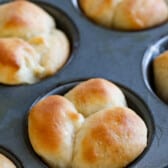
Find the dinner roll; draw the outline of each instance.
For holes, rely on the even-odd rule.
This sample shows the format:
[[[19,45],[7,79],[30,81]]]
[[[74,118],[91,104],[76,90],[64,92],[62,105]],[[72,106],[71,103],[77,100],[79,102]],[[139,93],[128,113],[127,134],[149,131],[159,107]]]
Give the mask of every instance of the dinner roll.
[[[50,33],[51,30],[55,27],[55,23],[53,18],[46,13],[43,9],[28,1],[24,0],[14,0],[16,1],[9,2],[5,4],[0,5],[0,36],[7,36],[7,37],[11,36],[15,36],[25,38],[30,38],[34,36],[39,36],[39,34],[45,34]]]
[[[45,37],[36,37],[29,40],[29,42],[41,56],[40,63],[43,68],[44,68],[44,72],[42,76],[50,76],[52,75],[60,69],[66,62],[69,56],[70,48],[69,42],[66,36],[62,31],[58,30],[54,29],[56,30],[52,30],[49,36]]]
[[[0,83],[13,85],[14,84],[31,84],[36,82],[46,77],[53,75],[60,70],[66,62],[70,54],[70,44],[68,39],[65,33],[55,27],[55,23],[54,19],[46,12],[41,8],[32,3],[25,0],[17,0],[4,4],[0,5],[0,48],[3,52],[0,53],[0,71],[1,75],[0,79]]]
[[[69,91],[65,96],[67,98],[74,104],[77,110],[85,116],[88,116],[98,111],[108,107],[117,106],[126,106],[126,102],[125,97],[121,90],[114,84],[104,79],[98,78],[94,78],[87,81],[81,83]]]
[[[7,157],[0,153],[0,168],[16,168],[16,167],[13,162],[8,159]]]
[[[121,29],[126,30],[139,30],[152,27],[162,23],[167,20],[168,16],[168,7],[165,1],[163,0],[91,0],[93,1],[87,0],[79,0],[79,2],[80,6],[83,11],[89,18],[97,23],[106,27]]]
[[[28,83],[32,83],[36,82],[45,69],[39,64],[40,56],[30,44],[23,40],[18,38],[0,38],[0,82],[6,84],[13,84]]]
[[[165,51],[165,52],[161,54],[157,57],[154,59],[153,63],[154,79],[156,93],[166,102],[168,103],[168,51]]]
[[[115,107],[100,111],[94,114],[87,118],[77,134],[75,141],[73,161],[72,167],[75,168],[122,168],[126,166],[136,158],[140,155],[145,148],[147,144],[147,129],[145,124],[143,121],[135,112],[128,108],[124,107]]]
[[[54,96],[49,96],[45,98],[40,101],[35,105],[33,107],[30,111],[28,118],[28,128],[29,138],[33,148],[35,152],[45,160],[50,167],[68,168],[71,163],[73,148],[73,140],[76,132],[80,127],[84,120],[81,114],[77,113],[76,109],[74,108],[73,104],[63,97],[56,95],[52,95]]]
[[[89,17],[91,19],[95,22],[103,26],[110,27],[112,27],[114,14],[117,6],[122,0],[79,0],[79,4],[81,8],[88,18]]]
[[[168,16],[168,7],[164,0],[123,0],[123,2],[118,5],[114,18],[114,22],[113,23],[115,28],[123,29],[128,30],[139,30],[152,27],[162,23],[167,20]]]

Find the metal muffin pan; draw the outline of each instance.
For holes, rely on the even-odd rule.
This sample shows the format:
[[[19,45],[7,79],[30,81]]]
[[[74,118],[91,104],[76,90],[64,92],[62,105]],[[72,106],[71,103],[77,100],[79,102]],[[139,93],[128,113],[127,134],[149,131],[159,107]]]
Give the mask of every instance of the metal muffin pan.
[[[13,162],[14,166],[15,164],[17,168],[23,168],[23,167],[22,163],[18,160],[18,157],[17,159],[15,155],[14,157],[13,153],[12,155],[9,150],[1,146],[0,147],[0,154],[4,155],[6,157]]]
[[[148,85],[153,86],[152,76],[152,69],[148,67],[151,63],[153,56],[149,58],[144,56],[150,46],[168,34],[168,24],[163,24],[154,28],[146,30],[134,32],[125,32],[107,29],[97,25],[91,22],[73,5],[73,1],[61,0],[46,0],[40,1],[36,0],[35,3],[42,7],[54,17],[59,28],[63,30],[68,36],[71,43],[71,55],[68,62],[58,73],[35,84],[31,85],[10,86],[0,85],[0,149],[8,149],[10,151],[9,156],[19,159],[20,167],[29,168],[44,168],[48,166],[34,153],[29,142],[27,134],[27,118],[28,112],[31,106],[37,98],[49,94],[58,93],[62,94],[76,84],[70,82],[97,77],[101,77],[117,83],[124,92],[127,98],[128,104],[132,108],[143,118],[147,125],[149,133],[148,134],[148,146],[140,157],[128,166],[130,168],[162,168],[167,167],[168,163],[167,153],[168,151],[168,105],[158,98],[145,83],[151,83]],[[147,64],[144,60],[150,61]],[[144,73],[149,74],[145,77]],[[5,2],[1,0],[0,3]]]
[[[145,53],[143,60],[143,75],[145,83],[149,90],[156,96],[157,96],[156,91],[154,84],[154,80],[153,67],[153,60],[162,53],[167,50],[168,50],[168,33],[167,35],[163,37],[149,47]]]

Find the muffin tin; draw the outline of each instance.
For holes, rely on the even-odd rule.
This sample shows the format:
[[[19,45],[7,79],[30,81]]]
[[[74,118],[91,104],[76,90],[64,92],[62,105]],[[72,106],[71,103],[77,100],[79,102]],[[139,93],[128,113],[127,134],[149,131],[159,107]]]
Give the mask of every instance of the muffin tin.
[[[47,166],[35,153],[31,147],[27,134],[27,118],[28,112],[33,103],[35,103],[42,97],[52,94],[63,94],[78,83],[89,78],[100,77],[107,79],[116,83],[123,91],[126,96],[129,106],[137,112],[144,120],[148,128],[148,146],[142,154],[132,163],[127,167],[132,168],[166,168],[168,164],[167,154],[168,150],[168,105],[163,102],[155,93],[152,77],[152,61],[157,54],[168,48],[167,42],[168,24],[164,24],[154,28],[146,30],[134,32],[125,32],[107,29],[97,25],[91,22],[85,17],[77,6],[75,0],[70,1],[64,0],[59,1],[51,0],[36,1],[35,2],[51,14],[55,18],[58,28],[62,29],[67,35],[71,43],[71,55],[68,62],[58,73],[35,84],[31,85],[8,86],[4,85],[0,85],[0,151],[5,151],[5,154],[15,162],[12,158],[17,158],[16,164],[18,168],[22,167],[27,168],[45,168]],[[1,0],[1,3],[6,2]]]
[[[155,95],[158,96],[156,95],[156,91],[153,80],[154,81],[153,77],[154,79],[153,68],[153,64],[152,64],[154,59],[162,53],[167,50],[168,50],[168,35],[167,35],[163,37],[159,40],[150,46],[145,53],[142,64],[143,64],[143,74],[144,80],[146,84],[146,85],[151,92]]]
[[[13,153],[12,155],[9,150],[1,146],[0,147],[0,154],[1,154],[13,162],[14,166],[15,164],[17,168],[23,168],[23,167],[22,163],[18,160],[18,157],[17,159],[15,155],[14,157]]]

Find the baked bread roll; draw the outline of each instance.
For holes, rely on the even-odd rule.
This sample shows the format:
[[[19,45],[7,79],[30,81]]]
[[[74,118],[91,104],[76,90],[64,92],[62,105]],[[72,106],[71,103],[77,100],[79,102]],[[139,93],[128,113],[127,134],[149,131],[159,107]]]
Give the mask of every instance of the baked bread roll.
[[[62,96],[54,95],[55,96],[50,96],[42,100],[35,105],[30,111],[28,119],[28,128],[29,138],[32,145],[37,154],[43,158],[51,167],[67,168],[70,166],[72,157],[73,147],[73,140],[76,132],[80,127],[84,120],[81,114],[77,113],[76,109],[74,108],[73,104],[63,97]]]
[[[34,83],[44,78],[55,74],[66,62],[69,56],[70,52],[70,46],[69,41],[65,34],[61,30],[56,29],[54,19],[42,9],[30,2],[23,0],[17,0],[0,6],[0,48],[4,51],[0,53],[0,71],[1,75],[0,79],[0,83],[13,85],[25,83],[30,84]]]
[[[113,19],[117,5],[123,0],[79,0],[79,4],[81,8],[86,15],[88,17],[94,21],[95,22],[103,26],[110,27],[112,27],[113,23]]]
[[[79,3],[81,8],[86,15],[88,17],[92,20],[99,24],[107,27],[120,29],[127,30],[139,30],[152,27],[162,23],[167,20],[168,16],[168,8],[166,2],[163,0],[91,0],[93,1],[87,0],[79,0]]]
[[[30,44],[23,40],[18,38],[0,38],[0,75],[1,73],[0,78],[1,83],[10,84],[30,83],[34,83],[38,80],[38,76],[42,74],[44,72],[44,68],[39,64],[40,56]]]
[[[161,98],[166,102],[168,103],[168,51],[165,52],[161,54],[157,57],[155,58],[153,63],[154,77],[155,88],[156,92],[160,98]]]
[[[124,95],[118,87],[112,83],[104,79],[98,78],[93,78],[76,86],[64,96],[55,95],[47,96],[34,105],[29,112],[28,119],[28,132],[30,141],[35,152],[52,168],[96,168],[100,167],[107,168],[123,168],[129,164],[141,154],[147,145],[147,128],[143,120],[132,110],[126,107],[126,101]],[[80,110],[76,110],[74,105],[77,101],[77,106]],[[70,101],[65,97],[70,97]],[[85,119],[82,114],[87,117]]]
[[[0,168],[16,168],[16,167],[13,162],[8,159],[7,157],[0,153]]]
[[[117,28],[128,30],[139,30],[152,27],[160,24],[167,20],[168,16],[168,7],[164,0],[123,0],[123,2],[119,4],[115,14],[114,21],[114,27]]]
[[[28,39],[32,37],[37,36],[45,34],[49,34],[51,30],[55,28],[55,23],[53,18],[47,14],[44,10],[32,3],[25,0],[17,0],[1,5],[0,6],[0,36],[5,36],[9,37],[14,36],[20,37]]]
[[[96,112],[105,108],[116,106],[126,106],[126,102],[125,97],[121,90],[114,84],[104,79],[98,78],[94,78],[96,79],[91,79],[87,81],[83,82],[75,87],[66,94],[65,93],[65,97],[71,101],[75,106],[77,110],[85,116],[88,116]]]
[[[54,29],[56,30],[52,30],[51,34],[48,36],[44,38],[45,37],[36,37],[29,40],[29,42],[35,49],[40,55],[40,63],[41,65],[45,70],[41,76],[50,76],[52,75],[60,69],[66,62],[69,56],[70,48],[69,42],[66,36],[62,31],[58,30]]]
[[[142,119],[132,110],[125,107],[115,107],[100,111],[94,114],[87,118],[77,134],[75,141],[74,153],[72,165],[73,168],[122,168],[126,166],[131,162],[139,155],[140,155],[145,148],[147,144],[147,129]]]

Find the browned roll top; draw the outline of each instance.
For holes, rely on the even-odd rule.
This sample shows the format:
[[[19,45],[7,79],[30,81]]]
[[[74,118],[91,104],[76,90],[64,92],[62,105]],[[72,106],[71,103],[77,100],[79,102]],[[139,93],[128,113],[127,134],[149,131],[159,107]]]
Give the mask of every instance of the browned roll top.
[[[91,0],[79,0],[79,3],[81,8],[88,18],[89,18],[95,22],[106,27],[121,29],[126,30],[139,30],[152,27],[160,24],[166,21],[168,17],[168,8],[166,2],[163,0]]]

